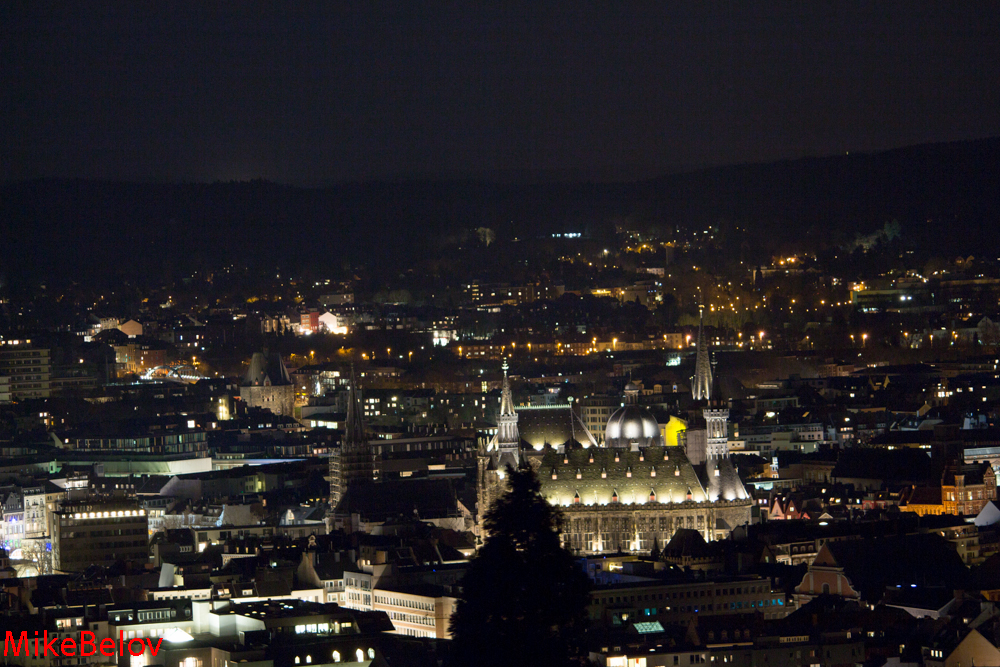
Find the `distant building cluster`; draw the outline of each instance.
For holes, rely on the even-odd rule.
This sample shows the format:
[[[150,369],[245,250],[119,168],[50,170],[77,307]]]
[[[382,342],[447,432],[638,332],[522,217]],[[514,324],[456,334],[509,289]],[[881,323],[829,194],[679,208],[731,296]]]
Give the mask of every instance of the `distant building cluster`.
[[[481,227],[456,239],[453,256],[374,270],[347,262],[331,279],[231,266],[186,274],[160,285],[40,287],[30,299],[0,291],[0,622],[3,632],[142,641],[142,652],[115,660],[121,665],[183,667],[441,664],[470,563],[490,535],[485,517],[517,468],[534,472],[542,499],[558,511],[561,543],[590,581],[580,659],[608,667],[912,665],[947,667],[1000,664],[1000,329],[999,268],[989,260],[964,257],[913,263],[892,228],[822,252],[791,248],[771,258],[750,260],[753,246],[741,227],[724,223],[655,237],[623,228],[607,241],[571,232],[522,243]],[[5,662],[29,667],[110,664],[99,656],[7,656]],[[517,260],[498,267],[502,252]]]

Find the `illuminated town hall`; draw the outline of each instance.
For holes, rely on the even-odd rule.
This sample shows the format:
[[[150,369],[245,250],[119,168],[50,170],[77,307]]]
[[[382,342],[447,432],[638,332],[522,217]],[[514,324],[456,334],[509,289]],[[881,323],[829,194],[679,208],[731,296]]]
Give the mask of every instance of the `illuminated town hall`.
[[[479,470],[479,512],[483,514],[503,487],[503,476],[507,465],[530,465],[539,477],[544,497],[564,513],[563,539],[565,546],[580,554],[625,551],[649,551],[655,542],[664,547],[678,529],[696,529],[707,541],[726,538],[733,528],[750,522],[752,502],[728,455],[726,422],[729,410],[711,405],[711,380],[698,376],[710,370],[704,343],[699,334],[697,373],[693,382],[707,405],[702,411],[705,421],[704,451],[688,455],[684,447],[665,444],[656,420],[648,409],[638,404],[638,389],[632,384],[625,386],[625,404],[609,417],[604,445],[580,446],[573,442],[540,450],[522,446],[505,366],[505,371],[497,433],[481,452]],[[574,428],[585,429],[578,421]],[[568,419],[576,419],[570,410]],[[593,442],[587,433],[583,439]]]

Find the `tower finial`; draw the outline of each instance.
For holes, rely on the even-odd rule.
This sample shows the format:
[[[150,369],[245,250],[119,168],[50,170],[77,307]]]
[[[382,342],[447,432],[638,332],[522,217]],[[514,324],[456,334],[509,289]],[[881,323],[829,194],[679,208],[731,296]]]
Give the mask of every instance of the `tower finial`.
[[[696,400],[710,400],[712,388],[712,368],[708,353],[705,346],[703,327],[704,312],[705,304],[699,304],[699,325],[696,355],[696,366],[692,389],[692,397]]]

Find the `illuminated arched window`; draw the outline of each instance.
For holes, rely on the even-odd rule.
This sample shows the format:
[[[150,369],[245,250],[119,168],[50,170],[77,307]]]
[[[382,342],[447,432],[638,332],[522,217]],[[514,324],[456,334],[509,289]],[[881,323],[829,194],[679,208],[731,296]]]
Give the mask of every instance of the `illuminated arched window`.
[[[311,664],[312,660],[311,659],[311,655],[307,655],[306,658],[306,662],[307,664]]]
[[[356,661],[359,662],[363,662],[364,660],[364,654],[363,650],[359,648],[356,652]]]
[[[340,652],[335,650],[332,655],[334,664],[335,663],[339,663],[341,661],[341,657]]]
[[[375,656],[375,651],[373,648],[369,648],[368,651],[368,655],[369,659],[373,660]]]
[[[298,656],[296,656],[294,661],[296,665],[297,664],[300,664],[300,657]]]

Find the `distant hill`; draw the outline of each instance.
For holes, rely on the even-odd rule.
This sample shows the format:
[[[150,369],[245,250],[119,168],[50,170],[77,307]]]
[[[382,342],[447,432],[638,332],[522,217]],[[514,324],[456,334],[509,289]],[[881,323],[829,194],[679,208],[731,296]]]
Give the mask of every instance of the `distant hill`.
[[[653,216],[671,223],[713,224],[721,220],[739,223],[775,244],[799,236],[818,244],[837,244],[871,232],[893,219],[900,221],[904,235],[916,246],[931,244],[936,252],[974,252],[997,240],[1000,207],[1000,137],[977,141],[923,145],[890,151],[717,168],[658,179],[638,187],[636,201],[647,201]]]
[[[574,230],[596,239],[607,239],[618,226],[654,231],[699,229],[714,224],[760,258],[791,242],[818,248],[843,244],[896,219],[908,244],[939,254],[980,254],[1000,240],[1000,138],[920,146],[884,152],[715,168],[635,183],[493,184],[469,181],[344,184],[310,190],[260,181],[205,184],[156,184],[53,180],[0,184],[0,273],[58,279],[119,272],[137,273],[236,263],[266,266],[321,266],[351,258],[357,263],[400,262],[438,252],[445,242],[481,225],[495,229],[499,238],[530,237]]]

